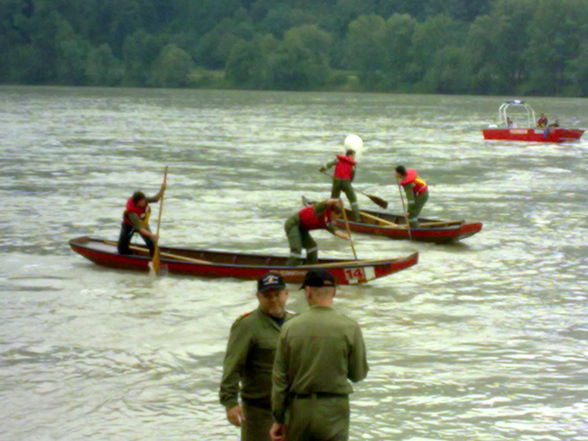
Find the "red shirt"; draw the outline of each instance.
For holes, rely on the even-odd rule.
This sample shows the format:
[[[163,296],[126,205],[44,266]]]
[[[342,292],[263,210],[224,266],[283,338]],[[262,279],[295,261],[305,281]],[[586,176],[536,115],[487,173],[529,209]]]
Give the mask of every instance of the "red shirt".
[[[347,180],[351,180],[353,176],[354,170],[355,164],[356,166],[356,161],[351,158],[344,155],[337,155],[338,162],[337,163],[334,172],[334,177]]]
[[[404,186],[413,184],[412,188],[415,195],[419,195],[427,191],[428,189],[426,182],[418,176],[416,170],[412,169],[407,169],[407,174],[405,178],[400,182],[400,185]]]
[[[332,210],[332,207],[328,206],[321,216],[317,216],[314,205],[310,205],[300,210],[299,213],[300,225],[308,230],[325,229],[331,229],[331,220],[330,218]]]
[[[123,215],[123,222],[128,225],[133,225],[133,222],[129,219],[129,214],[133,213],[137,215],[142,222],[145,222],[150,211],[150,207],[147,203],[145,207],[140,207],[134,204],[132,198],[129,198],[126,204],[126,208]]]

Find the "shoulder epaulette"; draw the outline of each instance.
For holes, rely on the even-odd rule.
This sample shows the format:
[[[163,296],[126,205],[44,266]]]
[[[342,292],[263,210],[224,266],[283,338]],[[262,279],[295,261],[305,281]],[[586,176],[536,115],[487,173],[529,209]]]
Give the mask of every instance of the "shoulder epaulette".
[[[247,317],[252,314],[253,311],[249,311],[249,312],[244,313],[239,316],[235,321],[235,323],[239,322],[246,317]]]

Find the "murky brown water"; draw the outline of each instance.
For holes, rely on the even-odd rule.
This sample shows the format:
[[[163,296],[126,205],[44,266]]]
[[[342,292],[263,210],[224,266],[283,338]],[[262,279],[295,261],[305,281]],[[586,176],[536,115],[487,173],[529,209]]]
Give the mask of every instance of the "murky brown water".
[[[138,440],[235,440],[239,435],[226,421],[216,396],[226,338],[233,319],[254,307],[254,282],[166,277],[154,280],[145,275],[102,269],[70,252],[66,241],[82,234],[116,239],[123,203],[135,188],[156,193],[164,164],[171,168],[161,234],[164,244],[233,250],[288,253],[282,223],[298,207],[301,193],[315,199],[328,195],[330,184],[315,169],[335,152],[346,133],[359,133],[367,144],[356,184],[390,200],[395,211],[400,207],[397,190],[391,183],[391,170],[398,162],[416,167],[430,183],[431,196],[424,215],[484,221],[484,231],[457,246],[438,246],[356,236],[359,257],[373,258],[404,255],[417,248],[421,254],[419,266],[366,286],[341,288],[337,306],[362,324],[369,350],[370,374],[353,395],[352,440],[414,440],[539,441],[588,439],[588,307],[587,141],[569,146],[483,142],[479,129],[494,118],[502,98],[386,95],[0,87],[0,230],[0,434],[0,440]],[[571,126],[588,128],[588,99],[540,99],[531,100],[535,108]],[[347,244],[320,232],[317,238],[325,255],[350,257]],[[293,291],[290,309],[305,309],[299,292]]]

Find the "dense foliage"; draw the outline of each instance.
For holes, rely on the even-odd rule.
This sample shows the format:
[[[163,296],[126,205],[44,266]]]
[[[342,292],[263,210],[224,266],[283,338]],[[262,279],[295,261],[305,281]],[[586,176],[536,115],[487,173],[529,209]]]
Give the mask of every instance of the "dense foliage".
[[[0,83],[175,87],[226,87],[303,90],[322,89],[396,91],[446,93],[532,94],[588,96],[588,9],[584,0],[76,0],[0,0]]]

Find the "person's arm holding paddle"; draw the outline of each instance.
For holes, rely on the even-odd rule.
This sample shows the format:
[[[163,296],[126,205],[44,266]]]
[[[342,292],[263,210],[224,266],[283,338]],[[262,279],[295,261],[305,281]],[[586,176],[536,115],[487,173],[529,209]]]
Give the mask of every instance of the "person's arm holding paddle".
[[[327,231],[336,236],[342,239],[346,240],[350,240],[349,235],[344,231],[338,229],[334,226],[342,213],[341,210],[341,203],[340,199],[329,199],[319,203],[315,207],[315,211],[319,217],[323,215],[327,209],[331,209],[330,218],[330,222],[326,226]]]
[[[149,228],[148,222],[149,218],[147,217],[145,221],[142,221],[137,214],[133,213],[129,213],[129,218],[132,223],[134,228],[141,234],[151,238],[152,240],[157,241],[159,240],[159,236],[156,234],[151,232]],[[145,198],[148,203],[156,203],[160,201],[164,193],[167,186],[165,181],[161,186],[159,192],[154,196]]]
[[[148,224],[146,224],[140,219],[138,215],[134,213],[130,213],[128,216],[130,221],[131,221],[134,228],[140,235],[146,236],[150,238],[154,241],[156,241],[160,238],[156,234],[151,232],[149,229]]]

